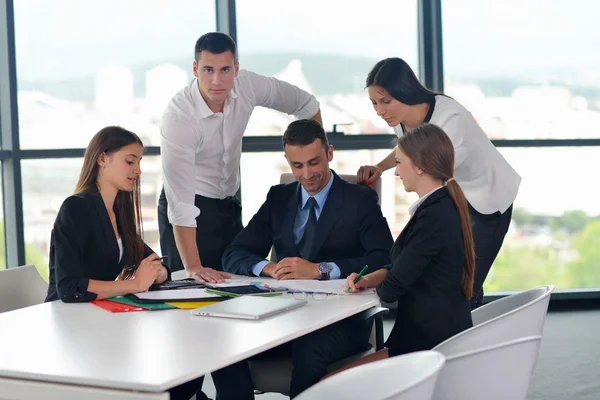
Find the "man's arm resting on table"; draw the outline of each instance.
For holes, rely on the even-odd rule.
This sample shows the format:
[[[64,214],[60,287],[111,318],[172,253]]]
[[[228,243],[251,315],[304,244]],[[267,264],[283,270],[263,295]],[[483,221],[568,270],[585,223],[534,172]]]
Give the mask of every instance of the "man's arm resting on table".
[[[210,283],[216,283],[223,282],[224,279],[230,278],[229,274],[208,268],[204,268],[201,263],[196,241],[196,228],[183,226],[173,225],[173,230],[177,248],[186,272],[189,277],[195,278],[201,281],[206,281]]]

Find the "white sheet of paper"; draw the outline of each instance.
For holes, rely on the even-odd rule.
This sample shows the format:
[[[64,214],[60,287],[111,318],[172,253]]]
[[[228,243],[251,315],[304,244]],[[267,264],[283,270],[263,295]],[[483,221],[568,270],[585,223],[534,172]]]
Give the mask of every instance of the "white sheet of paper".
[[[141,299],[148,300],[185,300],[192,299],[213,298],[218,296],[214,294],[208,293],[203,289],[195,288],[191,289],[187,289],[167,290],[144,292],[145,293],[137,293],[136,296]]]
[[[332,294],[352,294],[344,291],[345,279],[337,279],[335,280],[328,280],[324,281],[314,280],[284,280],[278,281],[272,285],[274,286],[294,291],[314,292]],[[374,289],[368,289],[360,293],[374,293]]]

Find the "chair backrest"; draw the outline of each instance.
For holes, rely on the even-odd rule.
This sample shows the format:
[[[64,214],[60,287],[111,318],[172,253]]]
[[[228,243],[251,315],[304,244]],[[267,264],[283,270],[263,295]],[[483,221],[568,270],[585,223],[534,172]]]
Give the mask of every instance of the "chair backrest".
[[[382,183],[381,178],[376,179],[370,186],[377,194],[379,199],[377,203],[381,204]],[[357,178],[356,174],[337,174],[340,178],[348,182],[355,184],[357,183]],[[280,183],[287,183],[295,181],[295,178],[292,173],[282,173],[280,179]]]
[[[43,303],[48,289],[48,285],[39,274],[34,265],[26,265],[20,267],[12,268],[0,271],[0,312],[15,310],[21,308]]]
[[[478,325],[482,323],[507,314],[516,314],[527,307],[528,309],[537,308],[547,310],[551,294],[555,286],[548,285],[514,294],[491,302],[474,310],[472,314],[473,325]]]
[[[349,369],[333,376],[313,386],[296,397],[297,400],[326,399],[413,400],[430,400],[433,393],[437,376],[444,364],[444,357],[439,353],[432,351],[422,351],[385,359]]]
[[[541,336],[532,336],[514,340],[445,358],[446,362],[437,379],[435,390],[433,400],[478,400],[482,399],[491,400],[525,400],[531,378],[539,352]]]
[[[433,350],[439,351],[448,356],[524,337],[542,335],[550,294],[554,288],[551,285],[516,294],[493,302],[480,308],[489,310],[476,311],[472,312],[474,326],[450,338],[436,346]],[[493,304],[499,302],[497,306]]]

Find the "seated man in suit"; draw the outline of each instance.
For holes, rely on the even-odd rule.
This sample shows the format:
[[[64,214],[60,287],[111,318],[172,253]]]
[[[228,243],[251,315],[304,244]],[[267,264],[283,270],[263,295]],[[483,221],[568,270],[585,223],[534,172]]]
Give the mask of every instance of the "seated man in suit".
[[[368,265],[371,272],[391,263],[389,256],[393,240],[387,223],[380,209],[376,192],[370,188],[346,182],[328,168],[333,156],[333,146],[329,145],[326,134],[321,125],[313,120],[298,120],[289,125],[283,136],[285,155],[297,182],[272,186],[266,200],[257,213],[226,250],[223,256],[223,267],[226,272],[244,275],[268,276],[278,279],[342,279]],[[294,397],[321,379],[326,373],[326,365],[370,348],[368,341],[371,327],[356,318],[349,318],[312,333],[264,354],[291,354],[293,370],[289,397]],[[271,262],[266,259],[273,245],[278,262]]]

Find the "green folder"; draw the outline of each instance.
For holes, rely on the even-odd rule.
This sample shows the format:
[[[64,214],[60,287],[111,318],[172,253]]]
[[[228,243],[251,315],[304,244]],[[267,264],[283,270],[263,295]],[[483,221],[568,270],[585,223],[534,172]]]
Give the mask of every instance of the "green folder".
[[[140,307],[150,310],[176,309],[177,307],[164,303],[140,303],[130,299],[126,297],[114,297],[108,299],[108,300],[124,304]]]

